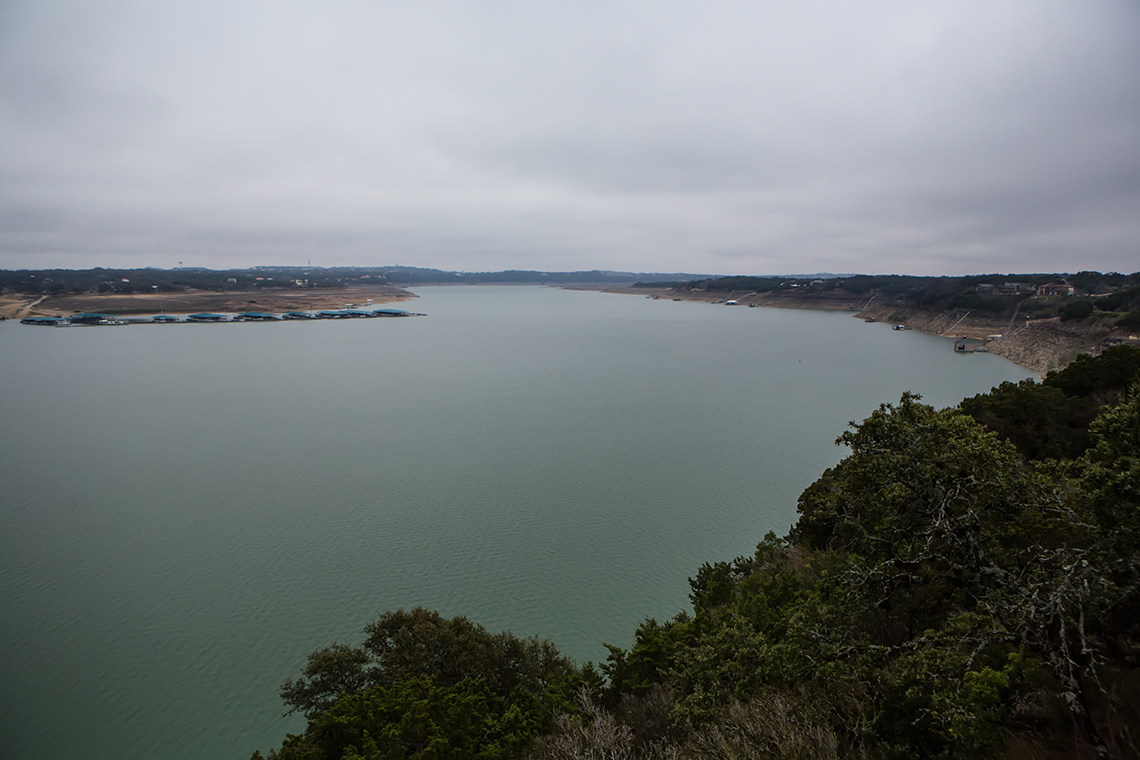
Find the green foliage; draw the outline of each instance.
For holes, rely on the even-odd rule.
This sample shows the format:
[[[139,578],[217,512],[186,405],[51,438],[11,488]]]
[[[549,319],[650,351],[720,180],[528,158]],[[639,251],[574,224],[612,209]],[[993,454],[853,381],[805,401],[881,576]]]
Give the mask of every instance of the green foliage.
[[[1000,313],[1013,311],[1020,299],[1000,296],[984,296],[974,293],[964,293],[953,296],[949,299],[943,308],[968,309],[973,311],[992,312]]]
[[[733,276],[735,277],[723,277],[701,282],[703,288],[712,291],[723,291],[727,292],[744,290],[756,292],[767,292],[778,289],[790,281],[786,278]],[[689,283],[694,286],[697,283]]]
[[[363,647],[375,658],[374,681],[383,683],[404,677],[426,675],[445,685],[453,685],[465,678],[473,677],[482,681],[496,694],[504,697],[518,688],[533,694],[542,694],[576,673],[573,664],[560,654],[551,642],[534,639],[519,639],[507,632],[492,634],[463,617],[446,619],[437,613],[418,608],[411,611],[388,612],[364,629],[368,636]]]
[[[375,760],[394,758],[436,758],[467,757],[494,760],[519,756],[533,738],[544,730],[548,714],[535,704],[535,698],[521,691],[506,698],[498,697],[479,679],[465,679],[451,686],[442,686],[425,677],[411,677],[395,681],[391,686],[374,686],[364,691],[343,696],[334,706],[311,722],[307,732],[306,748],[296,756],[298,760],[313,758],[356,758]],[[283,751],[279,756],[283,760],[291,760],[294,756]]]
[[[615,704],[621,694],[644,695],[656,684],[664,683],[667,679],[667,669],[680,650],[690,645],[696,625],[692,620],[676,619],[662,625],[651,619],[647,619],[636,629],[634,646],[627,652],[616,646],[606,645],[609,652],[606,663],[601,667],[610,685],[605,695],[610,704]]]
[[[1133,386],[1130,399],[1120,406],[1105,410],[1090,428],[1097,442],[1075,466],[1083,488],[1083,496],[1091,515],[1104,532],[1103,545],[1109,560],[1117,571],[1116,581],[1134,591],[1140,581],[1140,382]]]
[[[1092,315],[1094,310],[1093,302],[1087,299],[1074,299],[1063,305],[1059,311],[1062,322],[1067,321],[1082,320]]]
[[[1126,311],[1140,307],[1140,286],[1127,288],[1122,288],[1096,299],[1095,305],[1098,310],[1111,312]]]
[[[981,517],[1010,518],[1008,506],[1025,486],[1018,476],[1019,464],[1012,447],[1004,446],[970,418],[953,410],[938,411],[919,403],[917,395],[905,394],[897,406],[884,405],[854,430],[843,433],[836,443],[850,447],[852,453],[800,496],[800,518],[791,536],[816,548],[830,548],[867,557],[891,555],[921,553],[918,547],[907,548],[915,539],[915,531],[932,519],[954,520],[968,513],[974,523]]]
[[[369,653],[362,649],[352,648],[339,643],[310,654],[302,677],[296,681],[289,680],[282,686],[281,695],[286,704],[290,706],[290,712],[299,711],[307,715],[322,712],[337,702],[342,695],[354,693],[364,688],[369,680],[364,668],[370,661]]]
[[[1113,272],[1105,274],[1093,271],[1083,271],[1067,277],[1068,282],[1083,292],[1092,293],[1106,293],[1116,289],[1136,286],[1140,281],[1140,273],[1135,273],[1128,275]]]
[[[1017,383],[1005,382],[990,391],[962,401],[958,408],[1002,439],[1011,442],[1026,459],[1033,460],[1048,458],[1059,459],[1079,457],[1090,444],[1088,425],[1097,415],[1097,405],[1089,399],[1069,395],[1054,385],[1045,385],[1029,379]]]
[[[1133,310],[1118,319],[1116,326],[1121,329],[1131,331],[1140,330],[1140,310]]]
[[[1098,358],[1082,354],[1063,370],[1051,372],[1041,384],[1026,379],[1017,384],[1006,382],[986,393],[961,401],[959,408],[1002,439],[1011,442],[1026,459],[1078,459],[1091,444],[1090,424],[1105,405],[1119,404],[1127,395],[1129,387],[1140,375],[1140,351],[1124,345],[1104,351]]]
[[[336,644],[311,654],[301,677],[284,683],[280,694],[290,710],[305,713],[309,723],[303,736],[288,737],[276,756],[282,760],[331,760],[335,758],[438,758],[451,757],[518,758],[547,727],[556,711],[572,709],[576,692],[584,686],[598,685],[600,678],[590,667],[577,668],[548,641],[520,639],[506,632],[493,634],[463,617],[447,619],[437,613],[418,608],[384,613],[379,620],[367,626],[365,643],[357,648]]]
[[[1045,385],[1058,388],[1068,395],[1083,398],[1089,398],[1099,405],[1118,403],[1124,399],[1134,381],[1140,377],[1140,349],[1124,346],[1118,346],[1102,352],[1097,358],[1083,353],[1062,370],[1050,372],[1043,381]]]

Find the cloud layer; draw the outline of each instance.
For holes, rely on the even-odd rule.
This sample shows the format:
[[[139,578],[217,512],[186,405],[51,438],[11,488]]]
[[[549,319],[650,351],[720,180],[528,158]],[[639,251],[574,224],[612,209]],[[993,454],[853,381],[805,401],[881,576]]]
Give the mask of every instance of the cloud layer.
[[[471,270],[518,268],[751,273],[849,271],[954,274],[983,271],[1140,270],[1140,7],[1131,0],[989,2],[595,3],[454,2],[445,4],[323,3],[201,0],[195,3],[57,0],[11,0],[0,8],[0,268],[288,264],[402,264]]]

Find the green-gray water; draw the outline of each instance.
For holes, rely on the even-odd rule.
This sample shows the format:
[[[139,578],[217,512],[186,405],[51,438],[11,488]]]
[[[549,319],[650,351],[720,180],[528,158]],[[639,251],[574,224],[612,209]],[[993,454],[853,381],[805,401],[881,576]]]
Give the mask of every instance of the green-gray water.
[[[246,758],[302,727],[297,717],[281,720],[277,686],[300,669],[308,652],[337,640],[356,644],[361,627],[385,609],[420,605],[471,618],[491,629],[550,638],[578,660],[604,657],[603,641],[625,646],[643,617],[670,617],[687,605],[687,579],[702,562],[748,553],[767,530],[787,531],[799,492],[843,454],[832,442],[845,426],[910,388],[940,407],[1030,373],[992,355],[954,355],[948,340],[861,322],[843,313],[738,308],[536,288],[425,288],[412,308],[425,318],[334,322],[54,329],[7,324],[0,329],[0,757],[8,759]]]

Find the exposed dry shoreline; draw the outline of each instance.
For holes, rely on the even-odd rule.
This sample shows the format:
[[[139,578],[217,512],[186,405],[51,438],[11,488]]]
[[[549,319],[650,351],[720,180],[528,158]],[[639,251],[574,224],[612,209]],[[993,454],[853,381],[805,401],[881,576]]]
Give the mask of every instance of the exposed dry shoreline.
[[[963,310],[932,312],[905,306],[899,301],[858,298],[843,294],[814,292],[792,293],[785,291],[760,294],[743,290],[731,293],[700,291],[678,293],[666,288],[599,287],[590,289],[655,298],[713,303],[719,301],[733,299],[745,306],[751,302],[764,307],[849,311],[853,317],[903,325],[910,329],[949,338],[969,338],[985,342],[985,350],[1042,375],[1049,371],[1063,367],[1082,353],[1097,355],[1111,342],[1123,342],[1140,347],[1140,340],[1091,320],[1080,322],[1062,322],[1057,318],[1029,321],[1023,316],[1013,320],[974,314]]]
[[[66,316],[78,312],[104,313],[114,315],[155,314],[190,314],[198,312],[225,312],[264,311],[271,312],[324,310],[399,302],[417,298],[415,294],[400,288],[382,285],[353,285],[342,289],[227,291],[189,291],[170,293],[115,294],[86,294],[28,298],[11,294],[0,296],[0,314],[10,319],[19,319],[28,316]]]

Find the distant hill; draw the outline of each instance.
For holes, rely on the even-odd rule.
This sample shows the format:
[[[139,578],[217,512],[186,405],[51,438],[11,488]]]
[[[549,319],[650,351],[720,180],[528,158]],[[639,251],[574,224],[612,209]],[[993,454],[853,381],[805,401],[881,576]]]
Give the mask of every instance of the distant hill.
[[[513,270],[490,272],[464,272],[403,266],[355,267],[296,267],[261,266],[245,269],[217,270],[198,268],[158,269],[154,268],[69,270],[61,269],[26,270],[0,270],[0,290],[29,294],[60,295],[70,293],[116,293],[171,292],[192,289],[223,291],[238,291],[265,288],[338,288],[350,285],[383,283],[401,286],[450,283],[463,284],[513,283],[526,284],[630,284],[646,280],[674,284],[710,278],[707,274],[679,273],[639,273],[599,270],[564,272]]]

